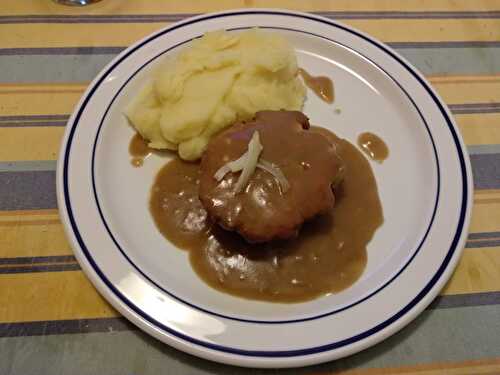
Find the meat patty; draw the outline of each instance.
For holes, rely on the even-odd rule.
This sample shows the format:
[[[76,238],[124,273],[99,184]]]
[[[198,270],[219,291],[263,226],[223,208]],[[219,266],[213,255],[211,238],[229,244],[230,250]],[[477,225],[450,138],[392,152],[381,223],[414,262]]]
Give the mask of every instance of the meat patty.
[[[309,130],[309,121],[303,113],[295,111],[260,111],[251,121],[237,123],[212,139],[202,157],[200,171],[199,197],[211,219],[227,230],[238,231],[248,242],[264,242],[276,239],[287,239],[296,236],[303,222],[332,209],[335,201],[332,185],[343,166],[335,151],[335,146],[324,135]],[[249,141],[257,130],[263,147],[259,160],[270,162],[281,170],[289,184],[289,188],[285,190],[274,175],[260,168],[255,169],[246,187],[240,192],[235,192],[235,188],[240,172],[226,174],[220,182],[213,176],[223,165],[238,158],[247,151]]]

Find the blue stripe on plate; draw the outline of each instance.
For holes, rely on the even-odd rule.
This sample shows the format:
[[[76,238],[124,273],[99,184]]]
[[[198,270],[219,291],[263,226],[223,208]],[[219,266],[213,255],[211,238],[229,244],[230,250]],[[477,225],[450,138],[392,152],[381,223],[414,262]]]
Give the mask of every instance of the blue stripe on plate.
[[[66,212],[76,239],[85,257],[101,281],[125,304],[137,314],[159,328],[176,336],[183,340],[218,351],[245,356],[274,357],[286,357],[301,356],[328,351],[357,342],[374,334],[391,325],[409,312],[420,301],[429,293],[445,271],[455,252],[460,239],[469,205],[468,200],[467,170],[464,156],[461,149],[459,138],[455,131],[453,124],[437,97],[421,78],[403,61],[399,57],[379,43],[341,25],[336,24],[327,20],[310,16],[274,11],[241,11],[211,15],[194,20],[190,20],[173,26],[154,36],[150,37],[140,44],[128,50],[113,63],[98,81],[94,85],[84,100],[76,116],[74,126],[70,129],[64,157],[62,180],[63,184],[63,195]],[[446,120],[450,131],[456,145],[462,174],[462,204],[455,234],[450,247],[443,262],[434,276],[415,298],[402,309],[385,321],[374,327],[362,333],[344,340],[317,347],[295,350],[273,351],[255,351],[238,349],[201,341],[174,330],[156,321],[138,308],[114,287],[96,264],[88,251],[76,225],[71,206],[68,187],[68,181],[69,155],[76,127],[83,111],[87,105],[89,100],[107,75],[124,59],[140,47],[159,36],[196,22],[222,17],[246,15],[249,14],[283,15],[311,20],[342,29],[376,46],[385,52],[407,69],[409,73],[413,75],[428,92]]]
[[[321,315],[293,320],[281,321],[254,320],[244,319],[239,317],[223,315],[203,308],[187,301],[172,293],[158,284],[153,280],[136,265],[120,245],[111,231],[102,211],[95,185],[94,167],[95,165],[95,152],[102,127],[107,114],[117,97],[126,86],[143,68],[156,59],[168,52],[190,41],[186,40],[160,53],[145,63],[132,74],[121,87],[115,95],[109,104],[100,123],[94,142],[91,172],[94,196],[99,213],[104,226],[115,245],[129,263],[148,281],[167,294],[186,305],[212,315],[227,319],[244,322],[251,323],[278,324],[302,322],[317,319],[344,311],[372,297],[394,281],[406,268],[417,254],[423,244],[432,225],[437,208],[439,199],[440,185],[440,168],[437,153],[432,135],[428,125],[423,115],[410,96],[399,83],[380,67],[377,67],[386,73],[407,97],[416,110],[425,126],[427,132],[429,136],[436,160],[437,182],[437,188],[436,199],[432,215],[427,229],[419,244],[407,263],[389,280],[383,285],[363,298],[348,305],[330,312]],[[341,43],[329,39],[312,33],[288,28],[268,27],[266,25],[265,29],[274,29],[291,31],[314,36],[341,45]],[[237,30],[248,29],[248,27],[242,27],[238,28],[232,28],[226,30]],[[356,51],[355,52],[363,56],[360,52]],[[374,65],[378,65],[375,62],[371,61]],[[365,55],[364,57],[369,60]]]

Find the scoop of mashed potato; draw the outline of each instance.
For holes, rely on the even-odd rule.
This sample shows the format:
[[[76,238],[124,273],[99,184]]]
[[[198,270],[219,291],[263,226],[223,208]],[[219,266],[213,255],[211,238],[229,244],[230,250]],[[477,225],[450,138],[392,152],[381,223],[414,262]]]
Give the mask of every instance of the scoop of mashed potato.
[[[165,62],[151,82],[146,84],[126,109],[125,114],[136,129],[147,140],[151,148],[177,150],[182,159],[193,160],[200,158],[211,137],[236,121],[249,119],[259,110],[302,110],[306,90],[298,76],[298,69],[295,51],[283,36],[255,29],[238,33],[222,31],[211,32],[194,41],[176,57]]]

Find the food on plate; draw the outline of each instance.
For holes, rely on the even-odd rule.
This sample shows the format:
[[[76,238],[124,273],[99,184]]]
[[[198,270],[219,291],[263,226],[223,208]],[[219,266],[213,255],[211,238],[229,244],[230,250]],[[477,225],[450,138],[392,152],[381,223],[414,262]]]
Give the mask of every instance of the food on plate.
[[[326,103],[334,101],[334,85],[329,77],[313,76],[298,67],[294,50],[283,37],[255,29],[242,32],[211,32],[191,42],[189,46],[160,66],[153,79],[145,84],[126,109],[126,115],[140,135],[133,139],[129,148],[134,166],[140,166],[151,148],[177,150],[178,156],[158,172],[151,191],[150,210],[159,231],[178,248],[188,250],[191,265],[200,278],[215,289],[240,297],[273,302],[301,302],[346,289],[360,277],[367,262],[366,246],[384,220],[375,180],[369,162],[356,147],[323,128],[313,127],[301,111],[305,98],[305,87],[301,80]],[[366,149],[376,145],[371,137],[360,146]]]
[[[152,149],[148,147],[147,143],[142,136],[138,133],[136,133],[130,142],[129,147],[129,153],[131,157],[131,164],[135,167],[141,167],[143,164],[145,159],[152,153]]]
[[[154,78],[141,89],[126,109],[125,113],[130,122],[146,140],[150,148],[177,150],[180,157],[185,160],[196,160],[200,158],[211,137],[235,122],[250,119],[260,110],[301,110],[305,97],[305,88],[298,75],[298,67],[294,49],[285,38],[275,33],[253,29],[248,31],[238,32],[219,31],[207,33],[202,37],[193,41],[175,57],[169,59],[159,68]]]
[[[246,124],[239,123],[223,132],[212,140],[201,163],[186,162],[176,158],[165,165],[158,173],[153,185],[149,204],[154,221],[161,233],[178,248],[187,250],[192,267],[202,280],[215,289],[235,296],[264,301],[294,303],[309,300],[343,290],[359,279],[367,263],[367,246],[377,229],[384,221],[376,183],[369,162],[356,147],[323,128],[309,126],[305,116],[297,112],[262,112]],[[299,210],[304,218],[303,210],[322,213],[305,222],[296,237],[286,240],[277,240],[260,243],[250,243],[236,232],[226,230],[212,220],[208,212],[220,197],[211,190],[218,184],[227,183],[228,188],[225,193],[236,196],[242,202],[254,199],[252,210],[257,210],[258,203],[271,202],[272,206],[245,218],[257,240],[267,237],[267,227],[285,237],[299,229],[293,225],[300,223]],[[287,198],[296,196],[296,190],[310,191],[314,185],[319,190],[310,193],[300,209]],[[290,218],[272,210],[280,208],[291,211]],[[245,169],[253,172],[237,184]],[[298,181],[296,177],[303,173],[310,181]],[[274,221],[282,223],[283,231],[276,231]],[[229,197],[221,196],[235,208],[238,201],[229,201]],[[270,125],[269,129],[259,128],[264,121]],[[297,142],[294,153],[290,153],[292,142]],[[208,211],[203,200],[209,200]],[[320,176],[317,166],[324,175]]]
[[[323,135],[309,130],[309,121],[305,115],[296,111],[263,111],[257,113],[254,119],[236,124],[211,139],[201,161],[199,197],[210,218],[227,230],[234,230],[250,242],[265,242],[278,239],[287,239],[296,237],[303,223],[319,214],[332,210],[335,200],[332,185],[342,174],[343,164],[336,152],[336,146]]]
[[[148,147],[155,149],[163,149],[176,150],[178,146],[163,137],[159,124],[161,116],[161,103],[156,93],[153,82],[147,82],[129,104],[124,111],[127,118],[137,131],[147,142]]]
[[[335,95],[333,81],[329,77],[323,76],[313,76],[300,67],[299,72],[300,76],[302,77],[307,87],[311,89],[316,95],[324,101],[328,103],[334,103]]]
[[[357,143],[358,145],[371,159],[380,163],[384,161],[388,157],[389,153],[389,149],[385,143],[381,138],[374,134],[369,132],[364,132],[358,136]]]

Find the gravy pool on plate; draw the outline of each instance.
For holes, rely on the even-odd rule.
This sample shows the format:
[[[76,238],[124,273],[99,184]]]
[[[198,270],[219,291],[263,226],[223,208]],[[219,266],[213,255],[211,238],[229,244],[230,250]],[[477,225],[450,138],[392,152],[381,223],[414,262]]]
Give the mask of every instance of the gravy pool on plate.
[[[152,149],[148,147],[147,142],[139,133],[136,133],[130,142],[129,147],[129,153],[131,157],[131,164],[135,167],[141,167],[143,164],[145,159],[152,153]]]
[[[199,165],[175,159],[164,166],[157,175],[153,185],[150,201],[150,209],[157,227],[166,238],[179,248],[189,251],[189,258],[193,268],[203,281],[212,287],[223,292],[250,299],[277,302],[302,302],[342,290],[353,284],[361,275],[366,265],[367,258],[366,247],[376,230],[384,221],[375,179],[368,161],[356,147],[325,129],[312,127],[311,131],[319,132],[337,144],[338,153],[345,163],[345,173],[343,181],[335,190],[336,202],[334,209],[304,224],[297,238],[285,241],[254,245],[248,243],[235,233],[226,231],[210,221],[198,197],[199,177]]]
[[[324,101],[328,103],[333,103],[335,98],[335,94],[333,82],[329,77],[323,76],[313,76],[306,71],[302,68],[299,68],[299,73],[303,79],[305,84],[309,88],[320,98]]]
[[[374,134],[369,132],[364,132],[359,135],[357,141],[358,145],[371,159],[380,163],[384,161],[388,157],[389,153],[389,149],[385,143],[381,138]]]

